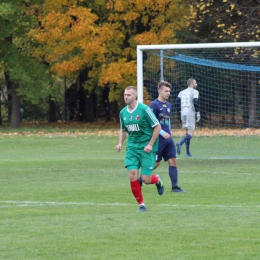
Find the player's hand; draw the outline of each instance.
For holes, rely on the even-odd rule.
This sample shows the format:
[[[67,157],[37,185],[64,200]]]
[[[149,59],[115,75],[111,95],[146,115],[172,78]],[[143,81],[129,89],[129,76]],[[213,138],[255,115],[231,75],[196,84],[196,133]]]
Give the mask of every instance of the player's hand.
[[[144,147],[144,151],[148,153],[150,153],[152,150],[152,145],[149,145],[148,143],[148,145]]]
[[[201,117],[200,114],[200,112],[197,112],[196,115],[196,122],[199,122]]]
[[[164,133],[163,135],[164,139],[169,139],[171,137],[168,133]]]
[[[120,152],[122,148],[122,145],[120,144],[119,143],[116,147],[117,152]]]

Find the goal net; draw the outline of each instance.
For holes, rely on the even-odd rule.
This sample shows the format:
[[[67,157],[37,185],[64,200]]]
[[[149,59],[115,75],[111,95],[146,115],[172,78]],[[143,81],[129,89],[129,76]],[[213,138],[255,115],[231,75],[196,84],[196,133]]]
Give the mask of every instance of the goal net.
[[[246,132],[246,135],[254,133],[257,135],[260,124],[260,46],[260,42],[250,42],[246,43],[230,43],[208,44],[186,44],[137,46],[137,63],[138,101],[148,104],[158,96],[157,87],[158,83],[162,80],[169,81],[172,85],[172,90],[170,100],[173,106],[171,118],[172,129],[176,132],[181,129],[181,124],[178,113],[174,107],[174,102],[179,92],[187,87],[187,81],[190,77],[196,79],[198,85],[201,119],[197,126],[196,132],[201,130],[208,133],[221,130],[222,135],[224,130],[229,130],[230,135],[240,135]]]

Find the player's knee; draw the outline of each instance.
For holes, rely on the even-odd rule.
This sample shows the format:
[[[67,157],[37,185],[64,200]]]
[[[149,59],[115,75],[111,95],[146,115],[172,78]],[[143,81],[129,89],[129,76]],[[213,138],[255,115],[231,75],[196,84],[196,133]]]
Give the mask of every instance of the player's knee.
[[[177,159],[176,158],[172,158],[168,160],[169,167],[170,166],[177,166]]]
[[[128,175],[129,175],[129,179],[132,181],[134,181],[138,179],[138,171],[136,170],[129,170]]]
[[[193,133],[188,133],[186,137],[187,139],[191,139],[193,137]]]
[[[148,184],[150,184],[151,181],[151,177],[150,176],[142,175],[142,179],[143,183]]]

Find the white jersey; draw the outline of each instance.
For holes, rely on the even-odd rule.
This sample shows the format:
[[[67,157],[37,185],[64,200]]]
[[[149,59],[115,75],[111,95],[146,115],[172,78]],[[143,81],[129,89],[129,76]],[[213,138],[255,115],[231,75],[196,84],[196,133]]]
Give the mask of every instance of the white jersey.
[[[193,88],[189,87],[179,93],[178,97],[181,99],[181,115],[188,115],[195,116],[195,109],[193,101],[194,98],[197,98],[197,100],[199,96],[199,92]]]

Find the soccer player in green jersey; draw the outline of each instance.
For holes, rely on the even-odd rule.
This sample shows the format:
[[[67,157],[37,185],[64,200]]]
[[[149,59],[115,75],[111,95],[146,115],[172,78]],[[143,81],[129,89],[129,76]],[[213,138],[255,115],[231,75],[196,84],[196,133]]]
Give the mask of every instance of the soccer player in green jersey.
[[[137,102],[137,90],[132,86],[128,86],[124,92],[124,100],[126,105],[120,112],[120,125],[119,142],[115,149],[119,152],[122,148],[122,146],[128,134],[128,138],[124,163],[125,168],[127,168],[130,181],[130,187],[135,198],[139,205],[139,208],[137,212],[142,212],[146,211],[146,207],[144,201],[140,182],[138,180],[139,168],[141,168],[142,181],[146,184],[156,184],[159,195],[162,195],[164,191],[164,187],[159,175],[152,174],[155,165],[156,157],[156,152],[158,149],[158,137],[161,127],[155,115],[149,107],[141,103]]]

